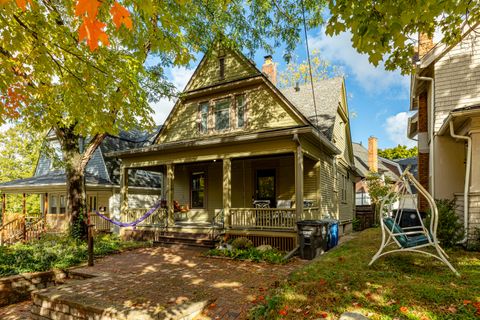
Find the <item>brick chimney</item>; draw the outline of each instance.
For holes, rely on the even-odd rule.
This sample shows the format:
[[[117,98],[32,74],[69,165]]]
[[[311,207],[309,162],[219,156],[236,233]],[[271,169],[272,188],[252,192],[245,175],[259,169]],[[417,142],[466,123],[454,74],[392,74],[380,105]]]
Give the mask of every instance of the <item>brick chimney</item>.
[[[372,172],[378,172],[378,140],[375,136],[370,136],[368,140],[368,162],[369,170]]]
[[[276,63],[274,63],[271,55],[268,55],[264,57],[264,63],[262,66],[262,71],[275,86],[276,84],[277,76]]]
[[[418,40],[418,54],[420,58],[422,57],[431,50],[434,46],[433,38],[429,37],[429,35],[425,33],[419,33]]]

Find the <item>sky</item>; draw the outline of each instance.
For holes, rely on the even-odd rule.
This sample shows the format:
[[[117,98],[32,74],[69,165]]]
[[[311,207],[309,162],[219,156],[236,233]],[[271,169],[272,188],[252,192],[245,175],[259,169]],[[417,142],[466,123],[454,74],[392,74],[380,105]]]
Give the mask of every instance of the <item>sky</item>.
[[[417,144],[406,137],[407,120],[410,115],[409,111],[409,77],[401,75],[399,71],[386,71],[382,65],[375,67],[368,62],[368,56],[357,53],[351,46],[351,34],[346,32],[334,37],[326,36],[322,30],[318,29],[310,31],[308,35],[310,51],[316,49],[320,50],[322,57],[330,61],[344,70],[346,77],[346,86],[349,111],[355,113],[356,117],[351,117],[351,123],[352,141],[361,142],[366,145],[370,136],[377,136],[379,148],[388,148],[401,144],[411,147]],[[190,69],[184,68],[175,68],[167,70],[167,75],[179,91],[183,90],[191,76],[200,59],[197,60]],[[163,123],[173,106],[173,101],[164,99],[152,106],[155,111],[154,119],[159,124]],[[278,48],[272,55],[279,71],[285,68],[286,63],[283,59],[283,48]],[[295,54],[299,57],[299,61],[303,61],[306,56],[306,47],[304,41],[298,44]],[[260,70],[266,52],[259,50],[254,57],[254,61]]]

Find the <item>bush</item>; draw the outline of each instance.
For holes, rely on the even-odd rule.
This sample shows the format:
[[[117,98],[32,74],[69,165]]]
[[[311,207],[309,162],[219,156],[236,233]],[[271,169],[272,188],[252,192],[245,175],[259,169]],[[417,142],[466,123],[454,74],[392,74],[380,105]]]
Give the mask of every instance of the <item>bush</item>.
[[[253,247],[253,242],[247,238],[243,237],[238,237],[240,238],[235,239],[231,244],[234,249],[248,249]]]
[[[248,260],[256,262],[266,262],[278,264],[287,262],[283,258],[284,254],[278,250],[274,249],[267,250],[261,251],[254,247],[251,247],[247,249],[236,249],[234,248],[230,250],[224,249],[212,249],[206,252],[206,256],[221,256],[235,259],[244,260]]]
[[[65,269],[83,262],[87,260],[88,255],[86,242],[78,240],[65,236],[58,236],[46,235],[42,239],[27,243],[18,243],[11,246],[0,247],[0,276],[12,275],[21,273],[45,271],[53,269]],[[120,251],[123,249],[145,246],[146,243],[121,241],[119,237],[115,235],[103,235],[95,238],[94,251],[95,256],[102,256]]]
[[[463,239],[464,235],[463,225],[460,221],[458,216],[455,211],[455,201],[447,199],[437,199],[436,202],[437,207],[439,216],[437,232],[437,237],[442,246],[447,247],[453,247],[457,243]]]

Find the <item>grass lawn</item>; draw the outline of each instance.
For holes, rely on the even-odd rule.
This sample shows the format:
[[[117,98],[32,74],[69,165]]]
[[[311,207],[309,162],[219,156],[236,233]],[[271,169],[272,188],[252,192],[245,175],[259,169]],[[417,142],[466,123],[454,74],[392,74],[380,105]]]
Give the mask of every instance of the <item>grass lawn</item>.
[[[45,271],[53,269],[65,269],[86,262],[88,258],[87,243],[75,240],[66,236],[58,236],[46,235],[41,239],[24,244],[20,243],[10,246],[0,246],[0,276],[7,276],[21,273]],[[98,257],[118,252],[129,249],[144,247],[152,244],[147,242],[122,241],[117,235],[100,235],[95,237],[94,248],[94,255]]]
[[[480,319],[480,253],[454,249],[447,251],[453,264],[462,275],[459,279],[446,266],[430,257],[418,254],[396,253],[382,257],[371,267],[367,266],[380,244],[381,231],[378,227],[358,233],[355,238],[298,270],[287,280],[277,288],[270,291],[265,303],[252,311],[252,318],[267,319],[337,319],[340,314],[347,311],[354,311],[375,319]]]

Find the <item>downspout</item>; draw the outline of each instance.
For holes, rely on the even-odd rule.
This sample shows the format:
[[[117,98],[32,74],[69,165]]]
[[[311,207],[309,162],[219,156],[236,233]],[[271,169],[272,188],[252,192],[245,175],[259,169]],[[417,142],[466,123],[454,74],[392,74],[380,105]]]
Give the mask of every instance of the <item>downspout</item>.
[[[453,121],[451,119],[449,123],[450,129],[450,133],[451,137],[458,139],[467,140],[467,151],[466,170],[465,174],[464,193],[464,229],[465,235],[464,239],[459,242],[464,244],[468,238],[468,224],[469,204],[468,200],[469,200],[470,171],[471,165],[471,153],[472,146],[471,141],[471,137],[459,135],[455,134],[454,129]]]
[[[435,86],[435,82],[434,78],[430,77],[416,76],[418,80],[430,81],[431,85],[430,96],[431,105],[430,112],[430,137],[429,154],[430,152],[429,159],[429,164],[431,175],[431,194],[435,199],[435,184],[434,149],[434,139],[435,117],[435,96],[434,92]]]

